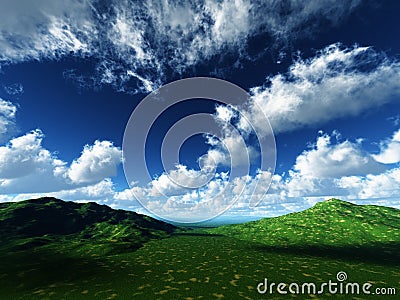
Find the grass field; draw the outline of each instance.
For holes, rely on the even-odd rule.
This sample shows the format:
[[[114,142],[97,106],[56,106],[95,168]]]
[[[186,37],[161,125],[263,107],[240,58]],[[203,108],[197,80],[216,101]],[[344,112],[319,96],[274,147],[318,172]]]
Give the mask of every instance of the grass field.
[[[100,227],[88,225],[74,233],[64,234],[47,234],[39,236],[27,236],[21,233],[13,237],[3,231],[0,252],[0,299],[288,299],[296,295],[264,294],[257,293],[257,285],[266,278],[271,282],[299,283],[312,282],[318,285],[330,280],[336,281],[336,274],[341,271],[347,273],[347,282],[372,283],[371,292],[377,287],[394,287],[400,293],[399,211],[387,208],[358,206],[339,201],[333,201],[320,204],[310,210],[282,217],[212,229],[180,230],[147,220],[152,229],[143,231],[138,227],[139,217],[128,226],[124,217],[119,220],[127,226],[119,239],[117,227],[122,225],[115,221],[112,227],[104,219]],[[399,296],[333,295],[326,293],[320,295],[297,295],[297,299],[397,299]],[[127,245],[134,237],[128,234],[129,228],[140,233],[140,242],[130,249]],[[16,219],[9,207],[8,219],[2,217],[3,227],[7,221]],[[326,215],[341,215],[342,219],[335,217],[329,222],[325,220]],[[312,229],[306,230],[304,225],[314,225]],[[357,230],[359,224],[365,224],[363,229]],[[294,229],[295,219],[300,223]],[[351,240],[361,236],[365,238],[359,240]],[[36,213],[31,210],[31,217]],[[320,217],[322,221],[313,220]]]

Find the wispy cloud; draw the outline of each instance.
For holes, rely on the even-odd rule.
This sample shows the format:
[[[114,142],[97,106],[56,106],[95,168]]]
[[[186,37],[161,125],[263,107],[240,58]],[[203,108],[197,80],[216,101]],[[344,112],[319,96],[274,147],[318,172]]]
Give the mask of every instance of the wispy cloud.
[[[17,109],[16,105],[9,101],[4,100],[0,98],[0,143],[6,141],[9,136],[10,132],[14,130],[15,128],[15,117]]]
[[[3,86],[4,90],[8,95],[17,96],[23,94],[24,90],[23,85],[19,83],[13,83],[15,84],[5,85]]]
[[[394,115],[396,116],[389,117],[387,120],[391,122],[394,126],[399,126],[400,124],[400,115]]]
[[[2,1],[2,9],[0,13],[0,64],[8,64],[31,60],[54,59],[69,55],[85,58],[90,57],[96,61],[96,68],[87,80],[96,84],[111,84],[120,90],[141,91],[148,92],[166,81],[166,74],[183,72],[218,55],[222,57],[227,53],[234,53],[240,60],[248,59],[247,46],[249,39],[265,33],[272,38],[266,39],[262,49],[270,48],[275,42],[306,35],[318,29],[304,24],[317,24],[324,19],[334,25],[347,16],[360,4],[360,0],[344,1],[294,1],[257,1],[243,0],[227,1],[196,0],[191,2],[149,0],[141,2],[131,0],[113,1],[105,5],[97,1],[83,1],[73,0],[61,1],[42,0],[33,2]]]
[[[95,33],[91,19],[91,13],[90,6],[88,1],[76,1],[72,0],[62,1],[41,0],[34,2],[23,2],[7,0],[2,1],[2,8],[0,14],[0,62],[5,63],[11,63],[30,60],[51,59],[56,59],[71,52],[76,53],[80,51],[86,52],[90,49],[86,41],[90,32]]]

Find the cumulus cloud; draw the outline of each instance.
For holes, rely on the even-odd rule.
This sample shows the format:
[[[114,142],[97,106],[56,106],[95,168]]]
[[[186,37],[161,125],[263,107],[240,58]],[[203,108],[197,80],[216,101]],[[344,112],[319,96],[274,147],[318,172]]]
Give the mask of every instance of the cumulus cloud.
[[[108,141],[95,141],[94,145],[85,145],[84,149],[80,157],[73,161],[68,171],[68,176],[73,183],[93,183],[108,177],[116,175],[116,169],[122,160],[122,151],[116,147],[114,147],[112,143]]]
[[[165,217],[169,216],[175,220],[191,220],[189,218],[206,219],[216,212],[221,212],[232,205],[238,209],[249,209],[250,203],[258,203],[266,197],[266,193],[272,181],[271,189],[276,192],[281,182],[281,177],[278,175],[273,175],[267,171],[258,171],[255,176],[246,175],[230,178],[228,174],[223,172],[213,174],[212,178],[205,177],[201,171],[191,170],[184,166],[180,166],[172,173],[166,173],[150,182],[147,186],[133,186],[129,189],[116,193],[114,199],[121,205],[127,205],[130,203],[134,203],[136,198],[154,213]],[[187,178],[192,177],[192,185],[202,185],[197,188],[188,187]],[[177,179],[185,178],[184,185],[177,184]],[[273,198],[281,198],[279,196]]]
[[[115,192],[114,184],[110,178],[106,178],[92,185],[90,185],[73,189],[65,190],[60,191],[46,194],[48,196],[55,197],[61,199],[69,200],[90,201],[96,201],[102,203],[106,203],[113,199]]]
[[[264,118],[263,113],[267,115],[275,133],[294,130],[298,128],[325,123],[341,117],[356,116],[367,110],[399,99],[400,91],[400,62],[388,59],[384,54],[379,53],[368,47],[361,47],[345,48],[338,44],[333,44],[318,52],[316,56],[305,60],[299,59],[292,65],[286,74],[279,74],[268,78],[267,83],[263,86],[255,87],[251,90],[252,96],[247,108],[251,116],[251,123],[262,130],[262,124],[258,121]]]
[[[387,198],[385,197],[395,198],[399,199],[400,195],[400,168],[393,168],[383,173],[375,175],[369,174],[365,176],[355,176],[343,177],[335,181],[338,186],[346,189],[350,198],[372,199],[377,198]]]
[[[72,0],[62,1],[40,0],[33,3],[4,0],[0,14],[0,64],[6,64],[30,60],[55,59],[71,54],[80,57],[93,57],[97,63],[97,67],[88,81],[94,80],[98,84],[110,84],[119,89],[128,89],[128,83],[139,82],[135,89],[148,92],[161,84],[168,72],[181,73],[201,62],[226,53],[235,53],[242,59],[247,59],[246,49],[248,40],[266,32],[271,38],[263,48],[268,48],[274,41],[297,37],[318,29],[309,26],[325,19],[334,25],[347,16],[360,4],[360,0],[344,1],[319,0],[307,1],[288,0],[283,2],[272,1],[228,0],[218,1],[204,0],[186,1],[149,0],[141,2],[131,0],[113,1],[104,6],[101,1],[84,1]],[[69,76],[75,76],[70,71]],[[80,74],[74,74],[81,79]]]
[[[381,152],[378,154],[373,156],[374,159],[382,163],[389,164],[397,163],[400,162],[400,129],[394,133],[392,138],[390,140],[384,141],[381,145]]]
[[[320,133],[314,146],[300,154],[293,167],[286,176],[259,170],[254,176],[248,175],[231,178],[228,173],[213,173],[211,177],[203,171],[190,169],[180,164],[171,172],[163,174],[145,186],[134,185],[130,188],[122,191],[117,190],[111,179],[107,178],[82,186],[74,185],[66,187],[64,181],[60,186],[60,190],[49,192],[38,191],[14,196],[1,196],[0,201],[15,201],[48,195],[68,200],[93,201],[109,205],[115,208],[121,208],[144,212],[137,199],[153,212],[183,221],[189,221],[193,210],[196,210],[196,218],[207,217],[210,212],[222,211],[231,204],[227,215],[236,216],[240,215],[255,216],[275,216],[307,208],[319,201],[333,197],[357,202],[361,199],[367,200],[371,203],[399,207],[396,201],[400,196],[400,171],[398,167],[390,169],[382,168],[381,164],[374,162],[370,154],[362,151],[360,142],[341,141],[331,142],[332,136]],[[52,163],[53,174],[41,173],[36,185],[45,179],[55,185],[54,165],[58,165],[60,178],[64,179],[70,170],[64,162],[58,161],[42,148],[39,140],[43,137],[40,132],[34,131],[8,145],[10,149],[21,147],[30,149],[31,153],[45,152],[39,157],[43,157],[42,170]],[[86,146],[90,157],[99,152],[93,150],[95,146]],[[10,179],[17,178],[21,184],[21,174],[9,173]],[[97,143],[97,145],[108,145],[105,149],[99,148],[100,153],[109,151],[108,143]],[[26,170],[32,170],[31,174],[38,178],[38,172],[31,166]],[[27,183],[33,180],[33,176],[26,175]],[[2,189],[5,180],[1,179],[0,184]],[[259,204],[251,207],[252,201]],[[81,160],[86,162],[85,154]],[[6,177],[1,173],[1,178]],[[336,138],[340,135],[335,133]]]
[[[336,144],[332,145],[331,138],[328,134],[324,134],[318,137],[316,142],[312,149],[305,151],[297,157],[293,170],[303,176],[307,176],[321,178],[335,178],[343,176],[359,175],[380,173],[386,169],[385,166],[375,161],[369,154],[362,150],[360,144],[351,142],[347,140]]]
[[[35,130],[22,136],[17,137],[13,139],[5,146],[0,147],[0,194],[8,194],[28,192],[50,191],[59,189],[65,185],[63,175],[66,169],[65,162],[58,159],[49,151],[41,146],[44,135],[40,130]]]
[[[152,181],[149,185],[150,188],[149,193],[150,196],[171,196],[183,194],[187,192],[198,188],[206,184],[210,181],[210,174],[207,172],[190,169],[183,165],[177,165],[175,169],[163,174]]]
[[[391,168],[375,160],[373,155],[366,152],[361,149],[360,141],[354,143],[349,141],[339,142],[335,144],[331,144],[331,136],[324,134],[316,139],[318,140],[311,150],[306,150],[297,157],[295,165],[289,172],[289,176],[285,178],[280,186],[286,195],[290,197],[315,197],[319,196],[332,197],[339,197],[343,199],[363,199],[385,197],[393,199],[400,196],[399,182],[400,178],[399,168]],[[393,136],[392,140],[397,138],[397,131]],[[389,201],[388,205],[393,206],[393,201]]]
[[[344,192],[337,187],[336,185],[332,184],[333,180],[332,178],[321,179],[317,177],[307,176],[303,176],[297,172],[291,170],[289,173],[289,177],[286,178],[282,187],[283,190],[288,197],[318,197],[332,195],[342,195]]]
[[[319,201],[333,197],[338,197],[345,200],[364,199],[386,197],[382,205],[396,206],[395,197],[399,196],[399,168],[390,169],[385,165],[374,160],[371,154],[362,149],[362,139],[358,139],[354,142],[347,140],[341,140],[340,134],[336,131],[331,135],[320,132],[314,144],[299,154],[294,165],[287,174],[272,174],[267,171],[259,171],[254,175],[244,175],[230,178],[229,173],[212,173],[213,177],[200,188],[190,188],[176,183],[180,181],[186,184],[190,178],[194,185],[203,184],[208,177],[200,171],[191,170],[184,166],[178,166],[174,172],[174,177],[166,173],[155,179],[147,186],[142,187],[138,186],[117,193],[114,198],[118,205],[127,205],[134,203],[136,197],[154,212],[176,219],[181,217],[190,216],[191,210],[184,205],[190,205],[191,209],[206,216],[209,212],[224,208],[233,203],[226,215],[262,215],[274,216],[307,208]],[[224,116],[229,120],[232,116],[229,111],[222,111],[220,117]]]
[[[96,141],[93,146],[86,145],[81,156],[77,159],[68,167],[67,162],[61,160],[53,153],[43,147],[42,142],[45,135],[38,129],[18,137],[11,139],[7,145],[0,147],[0,194],[35,193],[54,192],[62,190],[73,189],[86,186],[97,183],[108,177],[114,176],[116,167],[121,162],[121,150],[113,146],[111,142],[105,141]]]
[[[43,136],[41,130],[36,130],[19,137],[12,139],[7,146],[0,147],[0,177],[6,179],[11,179],[29,175],[35,172],[36,170],[41,169],[48,164],[62,167],[63,163],[54,159],[49,151],[41,147]]]
[[[210,137],[208,138],[207,143],[212,146],[207,152],[207,153],[200,158],[200,163],[207,169],[213,169],[217,166],[227,166],[233,168],[245,168],[250,166],[251,162],[255,160],[259,155],[259,154],[255,147],[246,142],[245,137],[231,131],[225,131],[224,135],[221,139],[217,140]]]

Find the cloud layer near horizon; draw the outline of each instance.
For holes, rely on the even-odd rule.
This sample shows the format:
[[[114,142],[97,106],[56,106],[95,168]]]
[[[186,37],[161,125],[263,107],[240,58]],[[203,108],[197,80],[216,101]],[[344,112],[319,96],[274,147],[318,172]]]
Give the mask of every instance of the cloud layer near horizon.
[[[137,186],[121,191],[116,190],[111,179],[107,178],[95,182],[87,183],[81,187],[68,185],[63,181],[64,190],[57,191],[21,193],[17,196],[5,195],[0,196],[1,201],[15,201],[47,195],[61,198],[66,200],[95,201],[117,208],[131,209],[144,212],[140,205],[134,198],[138,196],[147,203],[147,207],[161,209],[166,213],[175,214],[177,201],[190,203],[205,202],[213,198],[213,204],[220,205],[222,209],[226,203],[226,199],[233,199],[237,200],[228,213],[232,215],[242,213],[255,216],[269,212],[271,216],[306,208],[317,201],[335,196],[347,200],[358,200],[363,199],[373,203],[377,201],[382,205],[398,207],[396,200],[400,195],[398,188],[400,181],[400,168],[396,167],[390,169],[372,159],[371,155],[360,149],[359,141],[352,142],[347,140],[332,142],[332,138],[338,137],[336,132],[332,135],[320,134],[313,145],[298,156],[295,164],[288,174],[273,174],[266,172],[258,172],[254,177],[250,176],[237,177],[229,183],[229,176],[223,173],[219,174],[205,186],[201,189],[195,190],[176,185],[165,174],[155,179],[145,187]],[[45,178],[53,180],[58,168],[61,174],[68,174],[65,163],[55,159],[50,160],[49,155],[45,149],[40,149],[44,154],[36,156],[42,159],[35,164],[51,162],[52,175]],[[174,176],[193,176],[200,172],[182,166],[176,169]],[[107,143],[106,149],[97,149],[92,155],[96,157],[113,157],[103,154],[117,151]],[[262,201],[253,209],[249,209],[249,202],[252,197],[259,197]],[[347,168],[348,163],[353,164],[356,160],[360,164],[354,169],[363,170],[356,176],[353,168]],[[271,186],[267,194],[263,184],[257,186],[258,182],[270,182]],[[25,183],[24,179],[15,174],[10,174],[19,179],[18,184]],[[344,167],[331,173],[338,165],[338,159]],[[96,145],[91,147],[87,146],[83,152],[88,156],[88,148],[94,149]],[[112,175],[113,164],[109,164],[110,171],[108,175]],[[75,161],[85,161],[83,153],[81,157]],[[303,163],[306,159],[313,167]],[[44,179],[45,174],[31,173],[37,175],[41,175]],[[32,177],[28,177],[28,182],[32,181]],[[22,139],[29,139],[26,135]]]
[[[68,167],[66,162],[61,160],[53,153],[43,147],[42,142],[44,135],[41,130],[37,129],[26,134],[12,139],[4,146],[0,146],[0,194],[36,193],[41,192],[54,192],[76,188],[87,185],[92,185],[99,182],[108,177],[115,176],[117,166],[121,163],[122,157],[121,150],[108,141],[95,141],[93,145],[86,145],[83,150],[81,156],[72,162]]]

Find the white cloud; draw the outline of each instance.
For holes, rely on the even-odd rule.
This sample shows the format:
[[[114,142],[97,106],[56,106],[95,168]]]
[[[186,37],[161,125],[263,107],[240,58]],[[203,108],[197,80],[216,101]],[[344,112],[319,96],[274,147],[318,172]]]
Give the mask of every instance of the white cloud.
[[[212,148],[207,151],[207,153],[200,158],[201,163],[207,168],[212,169],[217,166],[227,166],[233,168],[238,168],[240,167],[245,168],[249,167],[251,162],[255,160],[259,155],[259,154],[255,148],[247,143],[242,136],[236,133],[232,135],[232,132],[225,132],[226,136],[217,141],[213,139],[208,139],[208,144],[212,145]]]
[[[212,147],[199,159],[200,165],[212,170],[219,166],[227,166],[231,168],[231,174],[239,174],[244,172],[249,173],[245,169],[249,167],[259,156],[259,151],[248,142],[248,137],[252,127],[248,123],[245,118],[240,118],[239,123],[234,125],[235,122],[233,120],[238,118],[238,112],[234,107],[228,106],[217,105],[214,119],[220,130],[219,136],[207,135],[206,143]],[[233,172],[233,167],[234,169],[240,173]]]
[[[370,174],[365,176],[353,176],[340,178],[336,182],[339,187],[345,188],[348,192],[350,198],[357,198],[366,199],[388,197],[392,198],[397,197],[400,201],[400,168],[393,168],[381,174],[373,175]]]
[[[212,180],[202,189],[201,193],[195,193],[191,190],[184,189],[173,184],[165,173],[155,183],[164,188],[164,195],[175,196],[174,200],[180,199],[195,202],[201,199],[207,199],[217,194],[207,192],[212,187],[217,191],[223,190],[223,196],[232,199],[238,197],[241,204],[246,203],[248,209],[250,203],[260,203],[261,207],[265,200],[268,204],[271,199],[278,199],[282,202],[285,198],[322,197],[348,197],[350,193],[343,184],[337,184],[341,178],[349,177],[360,178],[364,176],[370,176],[384,174],[389,169],[385,165],[375,161],[371,155],[362,149],[362,139],[352,142],[347,140],[340,141],[340,135],[337,131],[332,134],[337,138],[336,143],[331,142],[332,137],[321,132],[316,142],[311,148],[304,151],[297,157],[296,162],[286,176],[275,174],[271,179],[271,173],[264,171],[260,172],[254,176],[246,175],[233,178],[229,186],[227,180]],[[141,197],[145,197],[146,191],[140,189]],[[229,120],[232,116],[228,113],[223,115]],[[265,194],[271,180],[271,185],[267,196]],[[213,148],[208,153],[212,155]],[[216,155],[222,154],[216,150]],[[170,193],[173,189],[174,194]]]
[[[111,142],[105,141],[96,141],[92,146],[86,145],[81,156],[68,167],[66,162],[62,161],[53,153],[43,147],[42,142],[44,134],[38,129],[21,136],[11,139],[7,145],[0,147],[0,194],[39,193],[48,193],[63,190],[68,190],[86,186],[100,182],[104,179],[111,176],[115,173],[116,166],[121,162],[121,150],[113,146]]]
[[[183,165],[178,165],[175,169],[163,174],[157,178],[152,181],[149,185],[149,192],[150,196],[169,196],[180,195],[197,188],[201,187],[208,183],[212,177],[210,177],[211,174],[203,171],[199,171],[190,169]]]
[[[76,1],[72,0],[62,1],[41,0],[33,2],[29,1],[24,2],[8,0],[3,0],[0,15],[0,62],[13,62],[31,60],[39,60],[43,58],[55,59],[63,55],[67,55],[71,52],[76,53],[80,51],[84,52],[88,52],[88,46],[84,40],[88,38],[87,34],[95,34],[95,30],[90,23],[90,6],[88,1]]]
[[[15,116],[17,109],[16,105],[9,101],[4,100],[0,98],[0,142],[3,140],[9,130],[15,126]]]
[[[223,211],[226,207],[233,203],[226,215],[236,216],[240,215],[255,216],[275,216],[308,208],[317,202],[334,197],[357,202],[361,199],[367,199],[371,204],[376,203],[381,205],[398,206],[397,197],[400,197],[400,172],[398,168],[390,169],[374,160],[370,154],[362,150],[362,139],[352,142],[347,140],[340,141],[341,136],[337,131],[332,134],[337,138],[336,142],[331,141],[332,137],[321,132],[314,146],[301,153],[287,176],[277,174],[273,175],[266,171],[259,171],[254,176],[246,175],[233,178],[229,177],[228,173],[212,173],[213,177],[208,181],[209,177],[200,171],[191,170],[184,166],[180,165],[172,172],[163,174],[144,187],[134,186],[130,189],[115,193],[113,202],[116,207],[132,207],[137,210],[136,196],[149,209],[159,215],[173,219],[187,220],[195,210],[198,219],[219,211]],[[229,119],[229,113],[224,115]],[[190,189],[189,184],[195,187]]]
[[[391,124],[392,122],[394,126],[399,126],[400,124],[400,114],[398,115],[396,115],[388,118],[387,120],[391,122]]]
[[[249,209],[250,203],[257,203],[264,199],[264,198],[272,178],[272,190],[276,191],[281,181],[281,177],[277,175],[272,176],[270,172],[264,171],[260,171],[253,177],[249,175],[240,176],[235,178],[230,178],[227,173],[215,173],[210,180],[200,171],[191,170],[184,166],[179,166],[174,172],[166,173],[155,179],[145,187],[134,186],[116,194],[114,199],[121,205],[128,205],[135,202],[133,199],[138,198],[141,203],[153,213],[176,220],[205,219],[219,212],[223,212],[228,207],[233,204],[234,210],[244,208]],[[198,188],[188,188],[188,184],[195,186],[199,185]],[[183,185],[177,184],[178,180],[182,180]]]
[[[267,115],[275,133],[278,133],[312,125],[321,124],[342,117],[355,116],[369,109],[400,99],[400,63],[396,61],[391,61],[381,54],[368,47],[362,47],[344,48],[337,44],[333,44],[320,51],[315,57],[304,60],[300,59],[291,66],[287,74],[279,74],[268,78],[265,86],[256,87],[251,90],[252,98],[249,104],[249,112],[251,116],[251,124],[262,131],[262,125],[258,121],[264,118],[263,113]]]
[[[389,164],[397,163],[400,162],[400,129],[394,133],[392,138],[389,140],[382,143],[381,144],[381,151],[380,153],[376,155],[372,155],[374,159],[382,163]]]
[[[106,204],[113,207],[117,207],[122,208],[122,207],[130,209],[139,208],[139,204],[131,194],[129,199],[121,199],[125,201],[121,201],[120,193],[115,190],[115,186],[110,178],[106,178],[101,181],[92,185],[54,192],[21,193],[16,195],[0,195],[0,202],[13,202],[42,197],[53,197],[67,201],[87,202],[92,201],[102,204]],[[129,202],[129,205],[123,205]]]
[[[295,164],[282,184],[279,185],[283,193],[289,197],[337,197],[344,200],[359,199],[369,199],[373,203],[380,199],[379,205],[386,205],[396,207],[400,206],[398,202],[400,195],[400,169],[397,167],[388,169],[388,167],[375,161],[371,155],[361,150],[361,143],[354,143],[346,141],[332,145],[330,136],[325,134],[317,138],[317,142],[313,149],[305,151],[298,156]],[[396,132],[391,140],[392,143],[398,137]]]
[[[58,159],[49,151],[42,146],[43,133],[39,130],[35,130],[22,136],[13,139],[5,146],[0,147],[0,194],[6,194],[45,191],[50,191],[59,189],[66,184],[63,176],[66,169],[65,162]]]
[[[354,143],[347,140],[332,144],[330,135],[319,133],[321,134],[311,149],[306,150],[297,157],[296,162],[283,182],[280,186],[282,192],[289,197],[338,197],[342,199],[375,198],[382,196],[389,197],[396,197],[400,192],[399,186],[396,182],[395,175],[399,173],[394,169],[390,169],[385,165],[374,160],[373,156],[367,152],[362,150],[361,140]],[[341,135],[335,132],[337,138]]]
[[[242,215],[253,216],[276,216],[307,208],[319,201],[334,197],[359,203],[363,198],[367,203],[398,207],[400,196],[400,171],[398,167],[382,171],[378,173],[374,166],[369,164],[372,159],[369,154],[362,151],[360,144],[347,141],[332,144],[330,135],[324,134],[318,137],[314,146],[300,154],[288,176],[273,174],[266,171],[259,171],[254,176],[246,175],[232,178],[226,173],[217,173],[209,174],[179,165],[168,174],[163,174],[145,186],[137,186],[118,192],[111,179],[107,178],[93,184],[87,184],[81,187],[77,186],[60,186],[60,191],[31,193],[20,194],[16,196],[1,196],[0,201],[16,201],[48,195],[66,200],[85,201],[93,201],[113,207],[145,212],[136,199],[137,198],[150,210],[160,215],[176,220],[189,221],[195,211],[197,219],[207,218],[210,213],[221,212],[228,206],[233,203],[226,215],[235,216]],[[39,139],[43,138],[40,132],[33,132],[14,141],[8,147],[15,150],[20,148],[27,149],[30,154],[48,151],[42,148]],[[95,146],[85,148],[89,157],[98,157],[94,153],[108,152],[110,144],[106,143],[107,147],[94,150]],[[60,175],[69,174],[64,162],[59,162]],[[54,175],[46,177],[45,173],[39,176],[40,180],[54,183]],[[48,164],[57,159],[49,157],[49,153],[42,155]],[[38,172],[31,167],[32,175],[38,176]],[[92,161],[82,154],[82,161]],[[34,178],[27,176],[29,182]],[[34,184],[41,184],[38,179]],[[252,207],[251,203],[259,203]],[[17,177],[21,184],[21,177]],[[341,136],[335,132],[336,137]],[[21,158],[29,155],[23,154]]]
[[[55,159],[48,150],[42,148],[41,143],[42,143],[43,135],[39,129],[22,136],[12,139],[7,146],[0,147],[0,178],[7,179],[11,179],[30,175],[39,169],[43,169],[44,166],[48,164],[62,167],[64,163],[53,160]]]
[[[80,157],[73,161],[68,171],[68,176],[73,183],[92,183],[97,182],[105,178],[116,175],[116,169],[122,160],[122,151],[116,147],[114,147],[112,143],[108,141],[95,141],[94,145],[85,145],[85,146]]]
[[[49,196],[67,200],[77,200],[84,201],[88,200],[93,201],[97,201],[101,203],[106,203],[113,199],[115,192],[114,186],[110,178],[105,178],[99,182],[94,184],[78,188],[67,190],[57,191],[59,192],[48,193],[45,195]]]
[[[211,31],[211,35],[214,41],[220,44],[232,42],[239,42],[249,34],[252,34],[254,30],[254,25],[250,23],[252,20],[251,14],[255,8],[251,2],[242,0],[236,0],[232,1],[223,1],[219,3],[214,1],[206,1],[206,10],[209,10],[214,22]]]
[[[161,84],[166,74],[171,71],[181,73],[201,62],[217,55],[223,56],[226,52],[238,54],[239,59],[247,59],[246,49],[248,40],[262,33],[268,33],[272,38],[269,43],[274,43],[277,39],[284,40],[310,33],[319,27],[311,28],[303,24],[317,24],[321,20],[327,20],[335,24],[351,13],[359,4],[360,0],[344,1],[319,0],[307,1],[290,0],[283,3],[274,1],[226,0],[218,1],[204,0],[186,1],[150,0],[139,2],[131,0],[111,1],[106,7],[97,1],[85,1],[73,0],[59,1],[43,0],[24,2],[3,0],[0,15],[0,63],[5,64],[31,60],[56,59],[70,54],[81,57],[93,56],[98,62],[96,70],[87,81],[95,80],[95,85],[107,83],[121,90],[128,89],[127,83],[134,77],[138,84],[136,89],[147,92]],[[263,49],[268,48],[270,44],[265,44]]]
[[[337,178],[343,176],[374,174],[384,171],[386,167],[376,161],[367,153],[362,150],[360,145],[347,140],[337,144],[332,145],[331,138],[327,133],[317,138],[317,141],[313,148],[305,151],[297,157],[293,170],[303,176],[308,176],[322,179],[325,178]]]
[[[24,91],[23,85],[19,83],[16,83],[12,84],[3,86],[4,89],[7,94],[12,95],[19,95],[23,93]]]

